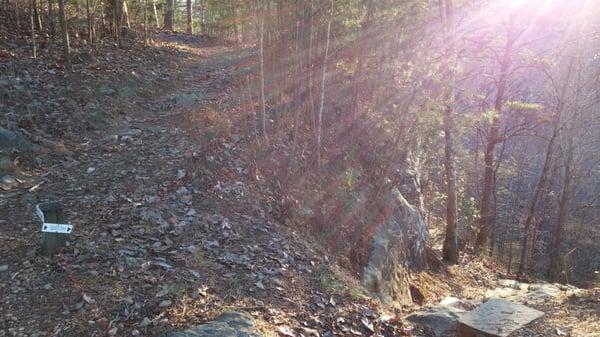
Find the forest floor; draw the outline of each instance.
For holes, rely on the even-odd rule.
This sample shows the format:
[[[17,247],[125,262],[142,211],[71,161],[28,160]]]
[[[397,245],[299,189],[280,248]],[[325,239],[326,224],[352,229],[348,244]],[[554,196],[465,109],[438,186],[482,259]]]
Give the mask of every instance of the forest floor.
[[[230,309],[252,313],[267,336],[391,336],[420,335],[423,331],[403,322],[400,316],[420,306],[395,311],[370,298],[352,273],[340,268],[325,248],[309,242],[300,231],[280,225],[273,217],[274,201],[249,159],[247,118],[239,112],[238,76],[248,70],[254,53],[206,39],[165,33],[157,35],[153,46],[129,51],[115,50],[91,60],[83,60],[72,74],[39,61],[18,61],[18,47],[3,48],[2,65],[13,64],[11,77],[5,83],[4,107],[9,113],[1,126],[24,129],[42,148],[34,155],[13,158],[15,170],[0,180],[0,336],[157,336],[168,330],[185,328],[205,322]],[[463,266],[418,274],[415,282],[425,295],[425,304],[434,303],[449,295],[471,299],[484,298],[486,290],[495,288],[500,276],[475,259]],[[577,325],[600,320],[599,291],[590,289],[562,302],[559,306],[539,306],[548,314],[531,328],[531,336],[594,336]],[[67,221],[76,227],[64,252],[54,258],[39,256],[39,222],[34,211],[35,203],[57,199],[64,205]],[[57,106],[56,113],[35,114],[50,106]],[[23,119],[25,110],[32,116]]]

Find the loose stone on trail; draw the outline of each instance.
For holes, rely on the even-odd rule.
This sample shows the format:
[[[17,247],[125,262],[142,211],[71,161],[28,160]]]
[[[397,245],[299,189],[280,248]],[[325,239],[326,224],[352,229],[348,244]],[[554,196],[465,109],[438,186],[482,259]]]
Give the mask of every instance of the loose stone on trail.
[[[461,316],[458,321],[457,337],[507,337],[512,333],[538,318],[543,316],[543,312],[534,309],[526,306],[501,299],[491,299],[475,309]]]

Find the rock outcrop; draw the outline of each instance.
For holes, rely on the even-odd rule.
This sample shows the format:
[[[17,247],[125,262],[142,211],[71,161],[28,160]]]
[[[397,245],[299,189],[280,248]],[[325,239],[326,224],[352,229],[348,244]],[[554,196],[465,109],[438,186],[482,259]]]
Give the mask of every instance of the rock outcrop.
[[[372,240],[372,248],[367,265],[363,271],[362,280],[365,287],[378,295],[384,303],[398,306],[411,304],[413,302],[410,290],[410,275],[412,271],[423,269],[426,265],[426,254],[425,245],[428,232],[426,224],[418,210],[407,202],[398,190],[394,188],[390,194],[388,203],[384,209],[384,220],[377,228]]]
[[[12,153],[28,153],[37,151],[38,147],[27,139],[25,136],[18,132],[13,131],[0,127],[0,173],[6,172],[12,170],[12,164],[10,157]]]
[[[263,337],[258,331],[252,317],[244,313],[236,312],[227,312],[213,321],[190,329],[185,331],[173,332],[167,334],[163,337]]]

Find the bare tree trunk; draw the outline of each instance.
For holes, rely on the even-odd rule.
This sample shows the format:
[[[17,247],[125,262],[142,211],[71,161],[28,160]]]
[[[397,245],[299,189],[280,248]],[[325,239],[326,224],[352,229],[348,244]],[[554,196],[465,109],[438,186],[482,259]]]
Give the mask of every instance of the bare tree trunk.
[[[66,16],[65,11],[65,7],[64,0],[58,0],[59,8],[59,15],[62,32],[63,48],[63,55],[65,59],[68,68],[70,69],[71,65],[70,48],[69,38],[68,33]]]
[[[48,0],[48,17],[47,22],[48,22],[51,40],[54,41],[55,39],[55,26],[53,5],[53,1],[52,0]]]
[[[152,9],[155,21],[155,28],[159,28],[160,27],[158,15],[157,10],[157,5],[156,7],[157,0],[152,0]]]
[[[523,181],[523,170],[518,170],[517,180],[515,185],[515,195],[513,199],[512,204],[511,217],[509,221],[510,227],[508,231],[509,239],[509,246],[507,268],[507,274],[510,275],[512,266],[514,245],[514,237],[516,224],[517,212],[519,204],[519,196],[522,191]]]
[[[309,33],[308,61],[308,80],[309,106],[311,114],[312,128],[313,132],[315,132],[315,138],[316,136],[316,114],[314,102],[313,85],[313,66],[312,57],[314,33],[313,25],[314,21],[313,17],[314,13],[314,7],[313,0],[310,0],[310,7],[309,18],[310,22]]]
[[[172,31],[174,31],[174,0],[167,0],[166,3],[166,12],[164,18],[164,23],[165,29]]]
[[[293,138],[292,148],[288,174],[292,174],[295,164],[296,155],[298,144],[298,132],[300,121],[300,111],[306,105],[302,103],[302,105],[294,107]],[[296,78],[301,78],[302,72],[302,60],[300,56],[300,42],[302,38],[300,25],[304,22],[304,18],[305,12],[302,8],[302,20],[298,17],[296,19],[296,28],[295,51],[295,55],[297,59],[296,68]],[[294,101],[299,102],[300,100],[301,89],[301,85],[297,84],[296,87]],[[298,6],[296,8],[297,17],[299,15],[298,11],[302,7]]]
[[[148,43],[148,23],[147,14],[148,4],[148,0],[144,0],[143,5],[143,16],[144,24],[143,29],[144,45],[147,45]]]
[[[321,88],[321,94],[320,105],[317,118],[317,167],[320,168],[322,163],[321,145],[322,141],[322,118],[324,105],[325,93],[325,80],[329,49],[330,41],[331,27],[333,14],[334,4],[334,0],[332,0],[331,3],[327,28],[326,43],[323,65],[322,69]]]
[[[358,57],[358,63],[352,81],[352,96],[351,115],[354,116],[359,110],[361,93],[361,89],[365,88],[363,78],[365,70],[365,63],[368,53],[368,48],[361,48],[358,52],[357,59]],[[366,39],[364,40],[369,41],[369,32],[371,25],[372,18],[374,10],[372,1],[368,0],[366,4],[367,10],[366,16],[361,28]]]
[[[31,33],[32,43],[32,55],[34,59],[37,57],[37,51],[35,33],[35,25],[34,20],[35,22],[34,16],[38,15],[37,14],[37,10],[34,11],[35,5],[35,1],[33,0],[31,1],[30,20]]]
[[[529,238],[529,232],[535,213],[538,201],[541,196],[543,190],[544,190],[548,172],[551,162],[554,145],[558,130],[556,126],[554,133],[547,146],[544,163],[541,174],[538,180],[534,194],[528,208],[527,216],[524,223],[524,230],[522,238],[521,247],[520,262],[517,275],[523,275],[526,263],[526,255]]]
[[[122,25],[122,20],[124,20],[128,29],[130,30],[131,28],[130,20],[129,15],[128,8],[126,0],[121,0],[122,2],[122,12],[121,10],[122,15],[120,21],[121,19],[121,27]]]
[[[32,0],[31,8],[32,10],[32,18],[34,22],[34,26],[36,30],[40,31],[42,30],[42,26],[41,17],[38,12],[37,3],[37,1],[36,0]]]
[[[516,39],[512,32],[514,22],[509,22],[509,30],[503,56],[500,65],[500,73],[494,105],[494,116],[491,117],[491,123],[484,152],[484,183],[480,208],[480,216],[479,227],[475,243],[475,251],[479,253],[488,240],[488,225],[490,222],[490,199],[493,188],[493,178],[494,166],[495,146],[499,141],[498,136],[501,112],[504,105],[505,93],[509,70],[511,62],[514,43]]]
[[[94,43],[94,39],[93,35],[94,35],[92,19],[91,15],[89,1],[91,0],[86,0],[86,11],[87,23],[88,33],[88,37],[90,44],[93,44]]]
[[[118,47],[123,48],[121,35],[122,29],[123,7],[123,5],[122,0],[116,0],[114,1],[113,12],[113,23],[115,32],[115,36],[117,41]]]
[[[454,53],[454,48],[455,38],[452,0],[444,0],[440,2],[443,23],[445,27],[445,33],[449,35],[448,48],[449,57],[453,60],[450,64],[451,81],[447,99],[447,104],[444,115],[445,151],[445,159],[444,163],[445,169],[447,193],[446,206],[446,231],[443,246],[443,259],[448,262],[453,264],[458,263],[459,255],[456,228],[457,200],[456,189],[456,169],[455,165],[456,149],[455,131],[453,111],[456,61]]]
[[[260,78],[261,100],[261,131],[265,141],[268,145],[269,140],[267,130],[267,123],[265,93],[265,82],[264,47],[264,37],[265,33],[264,28],[264,14],[262,10],[262,5],[257,6],[259,18],[259,43],[260,65]]]
[[[19,2],[18,0],[14,0],[15,2],[15,12],[16,26],[16,30],[18,36],[19,34],[19,37],[21,33],[20,14],[20,9]]]
[[[192,10],[192,0],[187,0],[186,3],[187,24],[187,33],[189,34],[193,34],[193,29]]]
[[[559,203],[558,216],[556,225],[553,232],[553,237],[552,244],[550,248],[550,255],[549,264],[547,272],[547,276],[551,281],[555,280],[557,272],[557,268],[559,261],[564,229],[568,211],[570,198],[572,177],[573,153],[572,139],[568,141],[565,165],[565,169],[563,181],[563,186]]]

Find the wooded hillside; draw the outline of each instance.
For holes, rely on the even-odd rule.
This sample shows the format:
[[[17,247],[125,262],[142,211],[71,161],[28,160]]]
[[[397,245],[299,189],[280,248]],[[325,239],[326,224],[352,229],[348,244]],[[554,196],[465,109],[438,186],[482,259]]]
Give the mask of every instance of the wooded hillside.
[[[55,61],[76,73],[90,64],[91,55],[102,55],[114,42],[123,48],[152,44],[147,30],[161,29],[185,31],[221,38],[257,49],[257,62],[242,70],[237,83],[248,117],[247,132],[256,134],[256,168],[273,178],[270,182],[279,187],[281,213],[309,211],[315,217],[309,223],[325,233],[359,265],[361,240],[373,222],[370,216],[377,207],[384,184],[398,185],[433,226],[448,224],[445,257],[456,262],[455,246],[494,257],[512,271],[533,273],[564,281],[593,281],[599,267],[598,222],[598,122],[598,15],[595,3],[588,1],[584,6],[566,1],[513,2],[505,4],[482,1],[435,2],[419,1],[190,1],[186,2],[129,1],[2,1],[2,27],[4,38],[4,75],[19,76],[19,69],[11,69],[9,62],[17,45],[21,56]]]
[[[294,318],[333,332],[353,333],[338,318],[368,317],[356,324],[369,334],[398,335],[402,325],[372,324],[363,307],[370,303],[362,290],[388,295],[399,307],[426,303],[428,293],[481,291],[487,270],[518,281],[547,281],[589,288],[600,287],[600,4],[599,0],[55,0],[0,0],[0,239],[0,291],[8,290],[4,299],[14,305],[25,288],[29,305],[62,282],[72,282],[76,291],[66,290],[40,302],[64,307],[71,328],[90,318],[97,326],[75,328],[76,333],[142,331],[140,324],[181,326],[199,316],[204,320],[216,318],[206,306],[265,309],[265,302],[255,296],[277,288],[298,297],[264,301],[291,315],[303,303],[315,310],[344,307],[343,313]],[[56,198],[64,204],[67,217],[80,224],[57,258],[40,257],[35,206]],[[359,288],[337,286],[340,273],[362,284]],[[206,276],[207,284],[218,296],[203,295],[197,283]],[[124,313],[111,297],[130,298]],[[369,289],[364,281],[368,268],[376,269]],[[164,315],[176,299],[183,311]],[[403,287],[382,285],[380,279],[394,279]],[[193,284],[194,302],[184,296]],[[94,316],[75,317],[81,308]],[[375,251],[391,255],[374,259]],[[312,324],[316,317],[328,317],[322,322]]]

